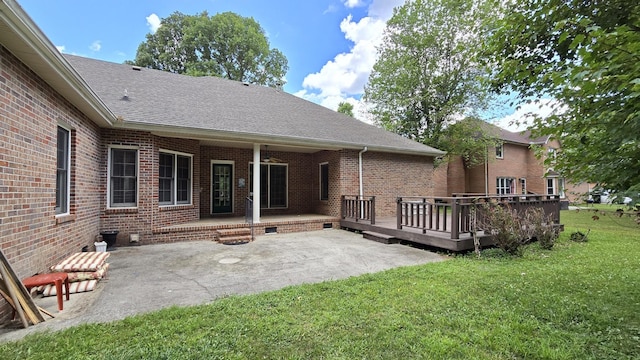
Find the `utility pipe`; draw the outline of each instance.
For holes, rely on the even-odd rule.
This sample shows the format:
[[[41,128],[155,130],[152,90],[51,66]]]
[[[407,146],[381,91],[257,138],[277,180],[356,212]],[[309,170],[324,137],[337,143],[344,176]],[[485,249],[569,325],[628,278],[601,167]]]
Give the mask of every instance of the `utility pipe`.
[[[363,197],[363,153],[367,152],[368,148],[365,146],[359,153],[359,193],[360,197]]]

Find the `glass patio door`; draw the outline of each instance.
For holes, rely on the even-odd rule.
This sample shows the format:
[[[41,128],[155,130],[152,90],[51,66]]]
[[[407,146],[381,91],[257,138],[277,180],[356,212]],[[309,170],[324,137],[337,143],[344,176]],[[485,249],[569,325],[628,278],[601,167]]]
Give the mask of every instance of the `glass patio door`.
[[[223,213],[233,213],[233,187],[233,166],[230,164],[212,164],[212,211],[214,214]]]

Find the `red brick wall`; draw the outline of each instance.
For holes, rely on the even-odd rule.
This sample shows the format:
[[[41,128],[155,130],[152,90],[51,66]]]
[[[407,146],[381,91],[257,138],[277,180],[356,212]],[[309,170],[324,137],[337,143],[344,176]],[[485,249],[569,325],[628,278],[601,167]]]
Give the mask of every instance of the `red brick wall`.
[[[314,207],[314,212],[318,214],[340,217],[341,196],[343,195],[341,184],[341,151],[321,151],[314,154],[312,165],[314,164],[312,173],[309,179],[312,183],[312,189],[311,194]],[[320,200],[320,166],[323,162],[328,164],[329,179],[328,184],[329,185],[328,200]]]
[[[149,133],[129,130],[108,129],[104,130],[102,142],[103,146],[100,169],[102,182],[101,211],[101,230],[118,230],[117,245],[128,244],[130,234],[135,233],[139,234],[141,243],[150,243],[155,228],[192,221],[199,219],[200,187],[200,151],[199,142],[195,140],[166,138],[154,136]],[[134,208],[107,208],[108,154],[110,147],[115,145],[126,146],[133,146],[137,148],[139,153],[138,176],[138,206]],[[158,193],[159,154],[161,150],[168,150],[193,155],[193,171],[192,178],[193,186],[192,205],[159,206]]]
[[[47,271],[49,266],[87,245],[92,246],[99,229],[99,220],[101,192],[100,177],[100,129],[52,89],[2,46],[0,46],[0,177],[0,247],[19,278]],[[70,215],[57,218],[55,214],[56,154],[57,127],[59,123],[71,128]],[[8,313],[8,306],[0,297],[0,320],[4,320]]]
[[[433,158],[431,157],[372,152],[365,152],[363,156],[364,195],[376,195],[376,217],[383,217],[396,216],[397,196],[434,196],[433,171]],[[357,151],[353,160],[356,165],[356,170],[353,174],[357,182],[358,177],[357,166]]]

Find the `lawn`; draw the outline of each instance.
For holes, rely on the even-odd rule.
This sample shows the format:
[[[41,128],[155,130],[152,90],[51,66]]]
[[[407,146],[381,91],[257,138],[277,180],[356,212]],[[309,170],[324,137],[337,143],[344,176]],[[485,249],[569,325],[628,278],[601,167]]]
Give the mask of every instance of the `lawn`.
[[[343,280],[294,287],[256,295],[224,298],[207,305],[185,308],[172,308],[107,324],[83,325],[59,333],[32,335],[19,342],[0,345],[0,359],[250,359],[418,359],[640,359],[640,229],[631,217],[600,216],[596,222],[591,211],[563,211],[561,216],[566,230],[550,252],[530,244],[522,258],[508,258],[495,249],[485,250],[479,260],[472,254],[453,257],[450,261],[397,269]],[[576,243],[569,240],[570,233],[579,230],[585,233],[591,229],[587,243]]]

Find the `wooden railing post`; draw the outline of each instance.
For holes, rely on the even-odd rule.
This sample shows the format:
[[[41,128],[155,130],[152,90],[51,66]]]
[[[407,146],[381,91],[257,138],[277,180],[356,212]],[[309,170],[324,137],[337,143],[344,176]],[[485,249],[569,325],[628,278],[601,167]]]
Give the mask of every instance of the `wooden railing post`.
[[[372,225],[376,224],[375,223],[375,196],[372,196],[371,199],[371,218],[370,220]]]
[[[452,202],[452,206],[451,223],[451,239],[459,239],[459,221],[460,215],[459,213],[460,209],[458,205],[458,199],[453,198]]]

